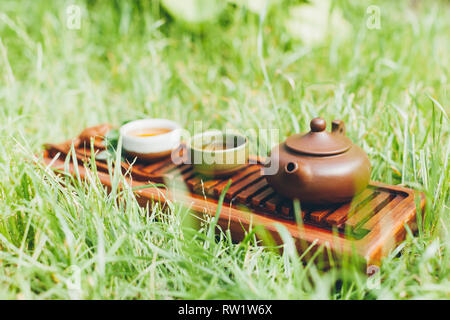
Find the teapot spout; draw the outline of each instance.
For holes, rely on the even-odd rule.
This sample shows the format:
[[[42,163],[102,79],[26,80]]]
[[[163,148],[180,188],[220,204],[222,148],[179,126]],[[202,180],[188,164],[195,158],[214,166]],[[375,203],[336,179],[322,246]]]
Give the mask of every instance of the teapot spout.
[[[290,175],[291,174],[293,174],[298,171],[298,163],[296,162],[288,162],[290,163],[286,164],[285,168],[284,168],[286,173]]]
[[[300,163],[299,162],[291,161],[286,164],[284,168],[285,174],[289,177],[296,179],[298,184],[303,185],[307,183],[311,180],[311,171],[308,166]]]

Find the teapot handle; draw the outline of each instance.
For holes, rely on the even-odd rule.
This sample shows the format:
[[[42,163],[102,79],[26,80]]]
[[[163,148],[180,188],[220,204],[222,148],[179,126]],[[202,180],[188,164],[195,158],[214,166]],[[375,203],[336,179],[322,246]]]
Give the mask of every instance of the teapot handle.
[[[345,127],[345,123],[341,120],[334,120],[332,123],[332,132],[340,134],[345,135],[346,131]]]

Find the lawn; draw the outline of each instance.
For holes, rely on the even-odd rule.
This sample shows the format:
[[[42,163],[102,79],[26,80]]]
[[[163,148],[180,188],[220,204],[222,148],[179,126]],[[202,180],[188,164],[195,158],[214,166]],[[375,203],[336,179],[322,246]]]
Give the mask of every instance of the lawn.
[[[449,121],[450,5],[447,1],[336,1],[329,11],[320,7],[306,14],[300,1],[273,0],[273,5],[257,8],[258,1],[230,1],[222,5],[212,3],[199,12],[171,5],[170,1],[116,1],[76,0],[74,8],[64,1],[1,0],[0,8],[0,299],[399,299],[450,299]],[[367,152],[373,166],[372,180],[411,187],[425,192],[428,205],[419,219],[417,234],[412,234],[383,262],[375,285],[357,266],[346,264],[323,271],[308,261],[301,263],[289,240],[282,254],[266,249],[252,238],[240,244],[233,243],[225,230],[214,240],[206,223],[199,229],[189,227],[190,210],[175,202],[164,212],[157,208],[139,208],[130,189],[108,194],[94,178],[88,183],[56,175],[38,163],[45,142],[60,142],[75,136],[85,127],[106,122],[118,126],[126,120],[151,117],[171,118],[190,131],[196,121],[201,121],[204,128],[244,130],[275,127],[280,130],[280,142],[293,133],[307,131],[310,119],[320,115],[329,122],[338,117],[346,122],[348,135]],[[80,24],[73,17],[81,9]],[[195,23],[205,16],[210,20]]]

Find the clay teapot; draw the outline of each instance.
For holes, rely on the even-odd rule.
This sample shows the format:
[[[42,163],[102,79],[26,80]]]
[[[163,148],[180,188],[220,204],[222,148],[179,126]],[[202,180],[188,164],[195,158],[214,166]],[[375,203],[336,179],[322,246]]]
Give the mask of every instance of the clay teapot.
[[[326,121],[321,118],[315,118],[310,122],[311,132],[304,134],[296,134],[289,137],[281,144],[274,147],[271,152],[268,165],[264,169],[267,180],[278,193],[292,199],[299,199],[302,204],[323,205],[347,202],[366,188],[370,180],[371,166],[367,156],[363,150],[352,142],[345,134],[345,126],[343,121],[333,120],[331,133],[326,131]],[[274,164],[278,164],[278,170],[272,173]]]

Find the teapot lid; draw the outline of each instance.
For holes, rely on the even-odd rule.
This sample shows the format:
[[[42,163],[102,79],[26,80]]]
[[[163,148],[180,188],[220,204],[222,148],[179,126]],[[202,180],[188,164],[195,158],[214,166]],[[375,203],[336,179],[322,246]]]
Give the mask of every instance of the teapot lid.
[[[352,142],[344,133],[344,126],[343,122],[338,120],[333,122],[333,132],[326,132],[326,121],[321,118],[315,118],[310,122],[311,131],[306,134],[296,134],[287,138],[286,142],[286,146],[294,151],[305,154],[323,156],[333,155],[345,152],[352,146]]]

